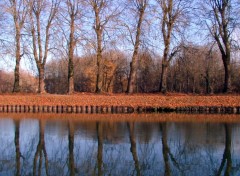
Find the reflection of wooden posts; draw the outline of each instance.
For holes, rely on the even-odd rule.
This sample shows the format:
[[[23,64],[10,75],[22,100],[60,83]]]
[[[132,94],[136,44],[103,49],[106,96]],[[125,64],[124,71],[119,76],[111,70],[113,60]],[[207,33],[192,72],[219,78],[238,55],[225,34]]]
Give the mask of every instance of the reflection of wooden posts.
[[[229,124],[225,124],[224,126],[225,130],[225,148],[222,161],[220,166],[216,175],[219,176],[220,176],[224,167],[224,166],[226,162],[226,167],[225,174],[223,175],[228,176],[229,176],[232,168],[232,164],[231,151],[231,137],[232,133],[231,126]]]
[[[15,138],[14,138],[16,154],[16,174],[14,175],[19,176],[21,175],[20,168],[20,156],[21,158],[20,147],[19,137],[20,131],[19,133],[20,129],[19,131],[20,126],[20,122],[21,121],[17,120],[15,122]]]
[[[140,176],[140,168],[138,159],[137,152],[136,141],[134,131],[134,122],[128,122],[127,124],[129,131],[129,135],[131,146],[130,150],[132,154],[135,166],[135,170],[137,171],[137,176]]]
[[[42,158],[45,157],[45,166],[46,174],[47,176],[49,175],[48,170],[48,160],[45,144],[44,135],[45,121],[41,120],[40,119],[39,126],[39,142],[37,146],[37,149],[34,156],[33,174],[34,175],[41,175],[42,162]],[[37,167],[37,164],[39,164],[38,169],[38,171],[36,171]],[[39,157],[39,161],[38,159]]]
[[[74,154],[74,126],[72,121],[70,119],[68,122],[68,132],[69,148],[69,164],[70,176],[74,176],[75,174],[75,169]]]
[[[103,174],[102,166],[103,164],[103,126],[101,122],[98,122],[96,123],[97,127],[97,134],[98,146],[97,159],[98,175],[98,176],[102,176]]]

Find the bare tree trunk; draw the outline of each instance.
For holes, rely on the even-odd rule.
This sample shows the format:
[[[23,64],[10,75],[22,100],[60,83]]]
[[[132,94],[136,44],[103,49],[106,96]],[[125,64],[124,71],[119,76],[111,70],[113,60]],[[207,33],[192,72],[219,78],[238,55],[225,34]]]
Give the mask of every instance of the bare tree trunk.
[[[71,24],[70,42],[69,45],[69,54],[68,69],[68,93],[71,94],[74,92],[74,66],[73,62],[74,52],[74,44],[73,41],[74,43],[73,39],[74,41],[73,36],[74,38],[73,34],[73,30],[75,30],[71,28],[74,28],[74,24]]]
[[[174,23],[175,19],[174,19],[175,14],[173,14],[173,4],[172,0],[159,0],[159,2],[163,12],[162,23],[162,33],[164,41],[164,50],[162,64],[162,70],[160,84],[159,88],[159,92],[166,93],[167,91],[167,77],[168,65],[170,61],[172,58],[169,57],[169,52],[171,36]],[[169,19],[168,17],[169,15]]]
[[[224,68],[225,72],[224,81],[224,86],[223,91],[224,93],[228,93],[231,92],[231,80],[230,69],[231,71],[230,67],[230,63],[228,63],[224,62]]]
[[[11,9],[10,13],[13,18],[14,22],[15,36],[15,57],[16,63],[14,73],[14,81],[13,92],[20,92],[20,75],[19,71],[21,56],[22,58],[21,51],[21,31],[25,22],[26,16],[28,12],[28,7],[27,9],[28,4],[25,1],[21,0],[9,0]]]
[[[96,81],[96,85],[95,92],[97,93],[101,93],[102,89],[101,85],[100,87],[102,80],[102,31],[103,30],[99,29],[96,31],[97,35],[97,68]]]
[[[31,10],[30,16],[31,26],[31,32],[33,53],[36,64],[38,68],[39,75],[38,92],[39,93],[45,93],[44,72],[45,65],[48,57],[49,47],[49,45],[51,34],[50,30],[52,26],[53,20],[56,16],[60,2],[59,0],[52,0],[50,5],[48,6],[44,6],[44,3],[35,3],[31,1],[30,0]],[[41,12],[49,10],[49,14],[47,17],[43,17],[48,19],[44,27],[43,23],[41,15],[44,14]],[[42,37],[42,32],[44,28],[44,37]],[[50,9],[44,9],[47,8],[50,7]]]
[[[160,85],[160,89],[159,87],[160,92],[165,93],[167,92],[167,77],[168,69],[168,65],[163,63],[162,66],[162,71]]]
[[[77,1],[70,1],[68,0],[67,3],[69,13],[70,17],[70,28],[69,43],[68,64],[68,93],[71,94],[74,92],[74,62],[73,64],[74,56],[74,50],[76,45],[76,41],[74,37],[75,29],[75,21],[76,17],[79,12],[78,7],[79,2]]]
[[[42,94],[47,92],[45,91],[45,87],[44,74],[45,76],[44,70],[44,66],[40,65],[42,66],[39,66],[38,71],[39,69],[39,76],[38,89],[38,93]]]
[[[102,46],[103,38],[102,39],[104,24],[101,24],[100,15],[100,11],[101,11],[103,7],[104,1],[101,1],[101,2],[98,6],[97,2],[93,2],[93,7],[92,5],[95,15],[95,27],[94,27],[97,38],[97,60],[96,67],[97,65],[96,81],[96,85],[95,92],[97,93],[101,93],[102,89],[101,85],[102,83],[102,50],[103,50]]]
[[[20,65],[20,60],[19,58],[18,60],[16,56],[16,62],[14,73],[14,81],[13,92],[20,92],[20,73],[19,69]]]
[[[115,6],[114,5],[112,0],[89,0],[85,2],[89,3],[93,11],[95,17],[94,18],[94,28],[93,26],[96,36],[97,39],[96,44],[96,60],[97,58],[96,65],[96,76],[95,89],[95,93],[100,93],[106,91],[104,87],[102,87],[103,83],[102,84],[103,78],[103,63],[104,65],[102,53],[103,55],[104,45],[103,41],[104,39],[104,31],[107,31],[106,26],[108,22],[117,17],[120,12],[118,8],[111,8]],[[108,7],[113,6],[110,8]]]
[[[168,71],[167,67],[168,67],[170,62],[178,51],[178,48],[176,48],[171,51],[170,50],[171,38],[174,26],[176,26],[176,20],[180,17],[184,10],[183,9],[185,8],[180,5],[182,2],[181,0],[177,1],[169,0],[157,0],[162,10],[162,17],[161,26],[162,34],[164,42],[164,50],[162,62],[162,72],[159,89],[159,92],[166,93],[167,91],[167,77]],[[175,5],[176,3],[176,7]]]
[[[142,26],[143,18],[147,4],[147,1],[145,0],[141,2],[137,2],[139,3],[137,7],[138,8],[139,16],[137,27],[135,43],[134,44],[134,49],[132,58],[132,62],[130,64],[130,73],[128,81],[127,92],[128,93],[134,93],[136,88],[137,71],[137,67],[138,51],[140,43],[141,28]]]
[[[211,24],[215,27],[209,27],[210,32],[214,38],[218,45],[218,47],[221,53],[225,72],[224,85],[223,92],[226,93],[231,92],[230,64],[231,56],[231,34],[233,33],[228,31],[233,31],[236,27],[236,23],[232,14],[232,5],[231,1],[227,1],[211,0],[210,3],[212,9],[213,15],[214,20],[210,20],[214,23]]]
[[[21,57],[21,53],[20,38],[20,32],[19,25],[15,24],[16,26],[16,38],[15,36],[16,42],[16,63],[14,73],[14,81],[13,92],[20,92],[20,72],[19,70]]]

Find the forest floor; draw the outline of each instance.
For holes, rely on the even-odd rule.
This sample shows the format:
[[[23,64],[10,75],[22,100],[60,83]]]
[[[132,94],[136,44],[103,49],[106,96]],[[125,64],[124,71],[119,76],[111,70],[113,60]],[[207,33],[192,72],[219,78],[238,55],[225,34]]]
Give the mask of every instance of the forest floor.
[[[136,107],[140,106],[147,107],[145,106],[158,107],[168,107],[173,108],[177,107],[200,106],[231,106],[233,107],[240,106],[240,95],[233,94],[229,95],[206,95],[180,94],[170,93],[165,95],[159,94],[134,94],[130,95],[124,94],[102,94],[80,93],[76,93],[72,95],[40,94],[0,94],[0,105],[36,105],[43,106],[41,105],[52,106],[56,105],[79,106],[125,106]]]

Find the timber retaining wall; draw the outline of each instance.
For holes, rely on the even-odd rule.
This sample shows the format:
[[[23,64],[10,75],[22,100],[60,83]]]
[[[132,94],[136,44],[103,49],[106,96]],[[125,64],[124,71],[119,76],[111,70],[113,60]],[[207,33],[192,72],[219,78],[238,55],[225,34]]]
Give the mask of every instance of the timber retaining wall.
[[[168,112],[185,113],[212,113],[216,114],[219,113],[236,114],[240,114],[240,107],[212,107],[204,106],[196,107],[198,106],[186,107],[178,107],[174,108],[164,107],[144,107],[140,106],[136,107],[124,106],[64,106],[60,105],[52,106],[27,105],[1,105],[0,108],[0,112],[9,113],[84,113],[88,114],[103,113],[164,113]]]

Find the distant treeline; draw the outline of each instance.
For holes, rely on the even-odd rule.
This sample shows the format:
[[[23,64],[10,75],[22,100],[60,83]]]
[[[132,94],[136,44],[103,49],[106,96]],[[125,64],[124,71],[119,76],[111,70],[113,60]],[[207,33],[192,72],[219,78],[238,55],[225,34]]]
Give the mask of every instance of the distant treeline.
[[[210,55],[207,47],[188,46],[184,46],[181,51],[172,62],[169,68],[169,72],[167,80],[167,85],[170,92],[189,93],[205,94],[218,93],[222,92],[224,80],[224,68],[221,62],[221,56],[219,52],[213,50]],[[127,89],[128,78],[130,67],[128,56],[121,52],[110,51],[103,54],[104,59],[102,76],[104,80],[102,86],[107,93],[125,93]],[[138,63],[137,79],[136,86],[137,84],[136,92],[141,93],[151,93],[158,92],[159,88],[159,77],[161,74],[161,59],[160,57],[148,52],[142,52],[139,54]],[[95,92],[96,69],[95,62],[95,55],[90,55],[88,56],[74,59],[74,90],[77,92]],[[66,59],[55,59],[46,64],[45,72],[45,88],[48,93],[65,94],[68,92],[68,67]],[[21,75],[20,84],[22,92],[32,92],[36,93],[38,89],[38,78],[31,75],[25,71],[21,71]],[[0,92],[11,92],[13,85],[13,73],[7,73],[1,70],[0,75],[0,81],[1,83]],[[232,67],[232,71],[231,75],[232,79],[232,91],[238,93],[240,92],[240,84],[239,80],[240,74],[240,65],[235,63],[231,65]]]

